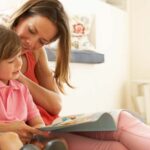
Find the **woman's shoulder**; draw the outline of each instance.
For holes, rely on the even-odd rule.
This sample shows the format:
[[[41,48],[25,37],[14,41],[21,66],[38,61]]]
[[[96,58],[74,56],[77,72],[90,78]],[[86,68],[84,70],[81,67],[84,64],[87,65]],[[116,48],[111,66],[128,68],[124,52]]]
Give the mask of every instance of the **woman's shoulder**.
[[[32,52],[32,53],[35,58],[36,62],[38,62],[38,61],[40,58],[40,56],[41,58],[44,52],[45,54],[44,49],[45,48],[41,48],[38,50],[36,50]]]
[[[36,64],[38,62],[39,63],[44,61],[42,60],[45,60],[47,56],[46,52],[44,48],[40,48],[39,50],[33,52],[34,58],[35,56]]]

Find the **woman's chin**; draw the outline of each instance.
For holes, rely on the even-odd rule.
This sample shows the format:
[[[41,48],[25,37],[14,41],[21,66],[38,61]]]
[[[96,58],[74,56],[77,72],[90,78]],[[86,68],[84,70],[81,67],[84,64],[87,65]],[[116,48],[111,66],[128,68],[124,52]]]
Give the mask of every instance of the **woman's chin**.
[[[26,54],[24,53],[31,51],[31,49],[23,48],[22,49],[22,54]]]
[[[21,54],[26,54],[24,53],[31,51],[29,50],[22,50]]]

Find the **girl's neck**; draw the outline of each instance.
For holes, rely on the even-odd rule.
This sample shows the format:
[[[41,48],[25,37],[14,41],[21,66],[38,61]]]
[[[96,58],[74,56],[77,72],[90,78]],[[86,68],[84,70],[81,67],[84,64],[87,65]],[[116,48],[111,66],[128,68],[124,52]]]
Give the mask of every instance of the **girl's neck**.
[[[0,81],[7,85],[9,85],[9,80],[2,80]]]

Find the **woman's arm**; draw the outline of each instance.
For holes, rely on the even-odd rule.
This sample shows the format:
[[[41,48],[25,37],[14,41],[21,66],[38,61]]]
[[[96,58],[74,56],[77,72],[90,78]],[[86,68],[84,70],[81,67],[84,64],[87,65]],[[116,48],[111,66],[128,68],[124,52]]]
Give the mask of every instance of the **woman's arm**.
[[[43,49],[40,50],[35,52],[34,54],[37,60],[36,68],[35,69],[35,73],[40,85],[37,84],[26,77],[22,74],[21,75],[19,80],[26,85],[27,85],[32,95],[34,100],[37,104],[41,106],[50,113],[55,115],[59,113],[61,109],[61,100],[58,88],[53,75],[53,71],[49,69],[47,56],[45,50]]]
[[[36,116],[38,117],[35,117],[29,120],[28,123],[30,126],[37,128],[44,127],[45,125],[45,124],[40,116]]]

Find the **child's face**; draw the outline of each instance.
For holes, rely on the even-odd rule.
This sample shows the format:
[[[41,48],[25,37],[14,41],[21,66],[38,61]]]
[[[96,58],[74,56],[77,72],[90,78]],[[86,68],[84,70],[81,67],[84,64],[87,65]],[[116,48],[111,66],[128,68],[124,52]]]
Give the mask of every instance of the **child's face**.
[[[21,68],[22,67],[22,63],[21,52],[18,53],[18,54],[11,58],[0,61],[0,80],[7,84],[9,80],[17,79],[19,77]]]

